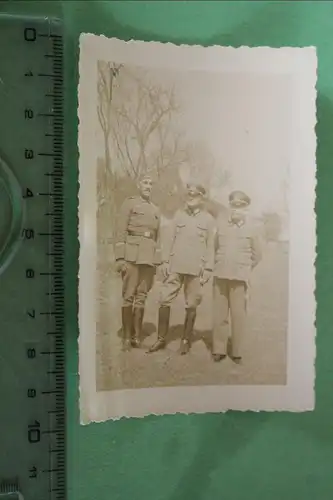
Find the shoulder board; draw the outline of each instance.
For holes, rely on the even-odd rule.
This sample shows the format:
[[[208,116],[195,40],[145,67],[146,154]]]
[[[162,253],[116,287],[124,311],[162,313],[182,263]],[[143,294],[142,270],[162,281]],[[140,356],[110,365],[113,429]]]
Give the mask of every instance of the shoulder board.
[[[126,198],[126,202],[131,204],[135,203],[139,201],[139,198],[136,196],[131,196]]]
[[[123,205],[129,207],[127,208],[131,208],[136,201],[136,197],[134,196],[129,196],[131,197],[126,197],[123,202]]]

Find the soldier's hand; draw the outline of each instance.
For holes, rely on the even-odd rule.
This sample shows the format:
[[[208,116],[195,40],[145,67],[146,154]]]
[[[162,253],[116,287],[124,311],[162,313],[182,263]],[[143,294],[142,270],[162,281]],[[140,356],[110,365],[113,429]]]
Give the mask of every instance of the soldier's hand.
[[[115,266],[116,272],[120,273],[124,273],[126,269],[126,264],[125,260],[121,259],[116,261],[116,265]]]
[[[163,263],[162,263],[160,267],[161,273],[163,277],[164,280],[167,279],[167,278],[169,274],[169,263],[165,262]]]
[[[208,270],[203,270],[203,271],[200,278],[200,283],[202,286],[204,285],[208,282],[212,275],[212,271]]]

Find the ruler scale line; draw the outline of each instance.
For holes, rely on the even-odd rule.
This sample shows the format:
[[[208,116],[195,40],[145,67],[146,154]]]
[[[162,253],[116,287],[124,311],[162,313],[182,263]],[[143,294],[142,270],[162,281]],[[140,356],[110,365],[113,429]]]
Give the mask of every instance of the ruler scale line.
[[[8,88],[17,88],[20,84],[22,89],[15,98],[15,102],[7,104],[12,95],[1,102],[2,110],[8,106],[11,113],[20,113],[17,123],[21,137],[35,137],[37,145],[33,162],[23,164],[24,168],[19,174],[20,180],[34,195],[30,197],[26,225],[34,231],[35,238],[23,242],[22,247],[27,250],[32,244],[34,252],[26,251],[23,255],[25,269],[33,274],[35,286],[33,294],[28,290],[27,274],[22,283],[22,298],[27,290],[30,311],[34,309],[34,316],[42,328],[35,327],[31,335],[29,327],[22,337],[26,343],[14,350],[23,353],[29,375],[27,379],[29,386],[38,388],[35,404],[30,405],[26,416],[24,411],[16,412],[18,419],[22,413],[22,429],[18,429],[17,435],[29,435],[19,452],[23,469],[18,465],[17,454],[14,458],[18,481],[22,486],[25,500],[66,500],[66,384],[65,363],[66,359],[65,338],[66,323],[65,314],[65,293],[64,174],[64,118],[65,114],[64,83],[64,53],[62,24],[51,19],[27,19],[14,17],[0,20],[0,43],[1,59],[17,81],[10,81],[10,74],[6,81]],[[43,474],[43,480],[38,473],[32,481],[27,469],[35,463]],[[16,144],[13,164],[23,162],[16,162]],[[27,350],[26,346],[30,341],[32,346]],[[39,265],[35,264],[36,255],[39,260]],[[40,446],[30,444],[40,441]],[[27,389],[31,396],[34,389]],[[34,430],[30,430],[30,425],[35,425]],[[11,130],[12,136],[17,131]]]

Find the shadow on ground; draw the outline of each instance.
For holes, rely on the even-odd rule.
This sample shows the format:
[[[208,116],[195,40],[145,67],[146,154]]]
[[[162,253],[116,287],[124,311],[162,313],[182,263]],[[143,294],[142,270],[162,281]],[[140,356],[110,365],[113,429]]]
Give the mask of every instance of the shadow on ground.
[[[193,345],[197,342],[202,341],[205,346],[208,352],[212,352],[213,348],[213,337],[212,330],[211,329],[207,330],[194,330],[191,344]],[[166,347],[172,342],[177,340],[181,340],[183,333],[183,325],[181,324],[170,326],[170,328],[166,340]],[[151,323],[144,323],[142,330],[141,341],[144,342],[148,339],[153,338],[152,342],[157,339],[157,334],[157,330],[155,325]],[[232,350],[232,343],[230,337],[228,341],[227,353],[230,357]],[[121,327],[117,332],[117,336],[121,339],[123,339],[123,330]],[[156,337],[151,337],[155,334]]]

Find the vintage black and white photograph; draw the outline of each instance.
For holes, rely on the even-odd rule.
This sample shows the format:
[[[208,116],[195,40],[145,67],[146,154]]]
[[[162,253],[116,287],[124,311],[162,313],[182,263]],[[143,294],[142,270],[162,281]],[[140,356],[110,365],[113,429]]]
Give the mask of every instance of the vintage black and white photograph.
[[[79,125],[79,228],[80,250],[79,290],[79,354],[81,423],[158,414],[219,412],[228,410],[305,411],[314,409],[315,347],[315,265],[316,87],[317,56],[314,48],[240,48],[185,46],[148,42],[129,42],[86,34],[80,40]]]

